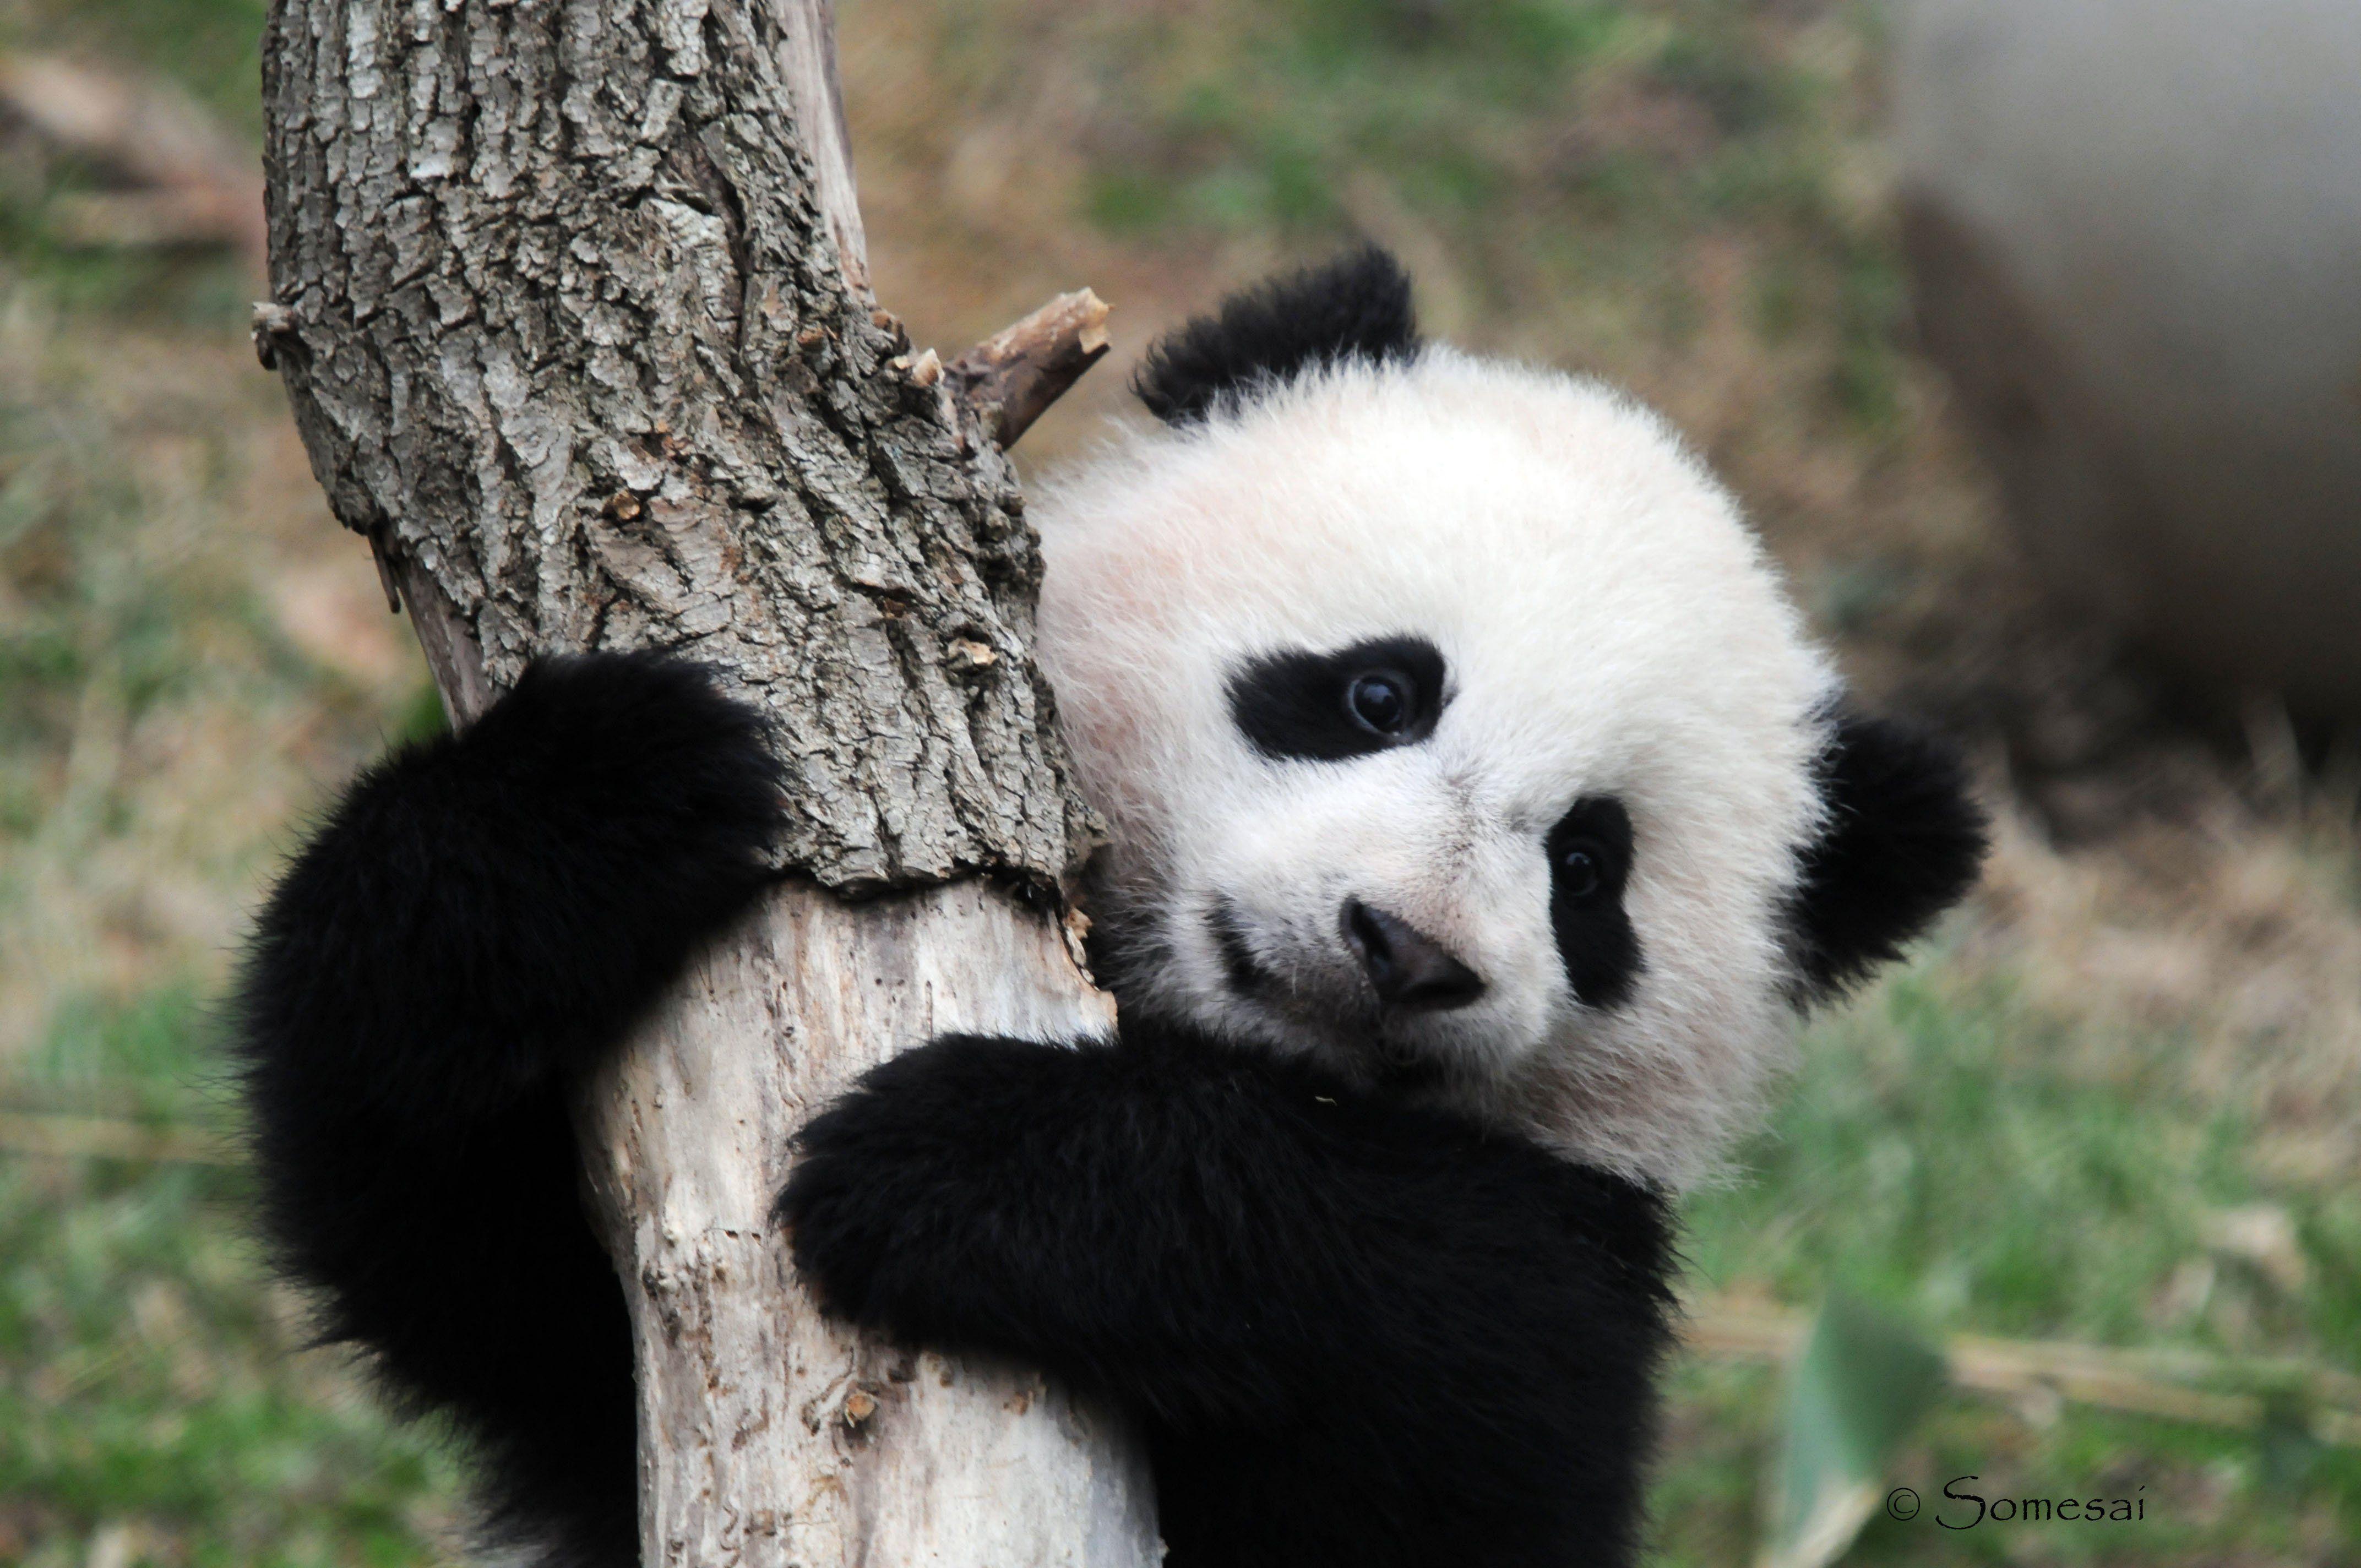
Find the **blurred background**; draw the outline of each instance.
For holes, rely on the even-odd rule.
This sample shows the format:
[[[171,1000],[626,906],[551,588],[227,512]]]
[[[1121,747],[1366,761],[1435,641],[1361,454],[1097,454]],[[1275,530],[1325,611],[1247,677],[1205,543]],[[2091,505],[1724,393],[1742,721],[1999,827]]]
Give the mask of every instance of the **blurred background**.
[[[1820,629],[1872,699],[1947,729],[1975,758],[1999,832],[1984,886],[1907,969],[1813,1025],[1773,1129],[1744,1150],[1745,1180],[1689,1202],[1690,1343],[1671,1381],[1654,1533],[1663,1563],[2361,1563],[2361,5],[2323,0],[839,0],[841,56],[878,292],[924,342],[954,351],[1061,290],[1088,283],[1116,306],[1117,355],[1026,439],[1037,470],[1123,416],[1122,376],[1150,334],[1235,282],[1367,235],[1407,259],[1437,335],[1625,382],[1674,417],[1744,498]],[[335,528],[247,329],[258,276],[257,0],[0,0],[0,1562],[46,1568],[450,1563],[465,1537],[456,1467],[429,1432],[393,1427],[257,1265],[210,1014],[257,890],[326,795],[387,743],[441,722],[406,624],[388,614],[364,548]],[[2019,1499],[2136,1500],[2132,1519],[2047,1519]],[[1887,1489],[1908,1486],[1925,1511],[1891,1518]]]

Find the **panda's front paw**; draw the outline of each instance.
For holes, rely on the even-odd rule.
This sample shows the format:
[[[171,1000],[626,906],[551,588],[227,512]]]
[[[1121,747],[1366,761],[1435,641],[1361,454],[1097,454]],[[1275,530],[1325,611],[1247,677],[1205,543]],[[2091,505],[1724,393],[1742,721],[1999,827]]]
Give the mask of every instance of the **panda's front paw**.
[[[722,692],[709,668],[658,652],[580,654],[543,660],[529,667],[513,689],[457,740],[454,762],[511,810],[534,816],[533,839],[562,843],[572,864],[628,872],[631,901],[656,919],[701,926],[751,896],[768,877],[769,851],[780,834],[785,779],[761,712]]]
[[[877,1306],[877,1278],[893,1239],[895,1218],[874,1197],[873,1186],[863,1180],[863,1162],[831,1153],[815,1157],[807,1152],[776,1201],[774,1219],[785,1234],[796,1271],[829,1316],[871,1328],[884,1328]]]
[[[927,1111],[889,1080],[881,1087],[873,1072],[805,1128],[796,1139],[799,1158],[777,1201],[774,1216],[786,1231],[795,1265],[828,1314],[876,1329],[898,1329],[895,1283],[909,1284],[920,1234],[939,1230],[928,1214],[924,1192],[939,1179],[958,1180],[957,1157],[912,1137]]]
[[[1043,1186],[1040,1129],[1064,1124],[1063,1105],[1088,1091],[1076,1079],[1093,1058],[1074,1048],[1012,1039],[949,1036],[898,1056],[871,1071],[797,1135],[799,1158],[774,1208],[800,1273],[829,1313],[916,1343],[948,1349],[997,1346],[1003,1303],[996,1294],[1013,1270],[1023,1273],[1038,1231],[1037,1211]]]

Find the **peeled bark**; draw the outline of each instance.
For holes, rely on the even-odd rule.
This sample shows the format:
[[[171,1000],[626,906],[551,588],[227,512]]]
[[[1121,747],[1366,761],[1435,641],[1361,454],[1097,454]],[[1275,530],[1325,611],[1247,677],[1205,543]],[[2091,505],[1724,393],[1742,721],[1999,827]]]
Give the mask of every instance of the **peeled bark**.
[[[1146,1564],[1156,1558],[1144,1479],[1122,1435],[1025,1373],[899,1355],[821,1321],[794,1280],[767,1214],[793,1127],[860,1069],[943,1027],[1072,1035],[1109,1024],[1055,919],[1060,884],[1091,840],[1029,645],[1039,560],[1012,472],[992,436],[1046,377],[1079,375],[1095,345],[1049,351],[980,405],[869,299],[823,0],[276,0],[264,49],[273,300],[257,311],[258,347],[281,370],[313,464],[341,521],[368,537],[458,721],[477,714],[541,653],[658,645],[708,663],[774,718],[792,777],[780,864],[796,879],[712,954],[581,1101],[590,1187],[631,1298],[641,1361],[642,1560],[665,1563]]]

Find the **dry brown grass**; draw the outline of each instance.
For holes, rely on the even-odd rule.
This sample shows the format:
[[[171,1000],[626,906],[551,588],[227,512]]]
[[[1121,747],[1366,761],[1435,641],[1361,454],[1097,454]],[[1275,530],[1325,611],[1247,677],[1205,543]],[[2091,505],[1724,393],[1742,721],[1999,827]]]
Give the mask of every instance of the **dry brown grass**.
[[[121,998],[162,982],[216,980],[251,892],[289,826],[373,750],[422,677],[407,632],[387,614],[368,561],[331,524],[274,385],[234,336],[123,328],[58,313],[22,284],[0,291],[0,620],[41,655],[9,673],[5,784],[28,809],[23,829],[0,841],[0,1060],[36,1038],[64,1000]]]

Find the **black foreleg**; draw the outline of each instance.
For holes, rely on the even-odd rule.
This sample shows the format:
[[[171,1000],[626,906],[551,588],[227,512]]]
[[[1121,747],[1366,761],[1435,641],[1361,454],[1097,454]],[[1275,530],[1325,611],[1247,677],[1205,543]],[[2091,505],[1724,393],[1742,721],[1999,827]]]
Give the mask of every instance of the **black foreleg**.
[[[1151,1433],[1171,1562],[1200,1568],[1628,1563],[1635,1531],[1655,1359],[1664,1333],[1666,1245],[1660,1201],[1613,1177],[1576,1168],[1520,1139],[1373,1100],[1306,1071],[1136,1029],[1112,1047],[949,1037],[884,1065],[810,1126],[780,1206],[798,1264],[831,1310],[921,1345],[1014,1356],[1112,1396],[1144,1414]]]
[[[762,854],[778,821],[779,776],[755,715],[723,697],[697,666],[639,654],[545,662],[466,732],[404,749],[356,783],[269,897],[241,981],[236,1010],[265,1220],[284,1267],[319,1292],[327,1336],[365,1347],[391,1389],[412,1407],[450,1410],[487,1451],[497,1525],[542,1541],[546,1563],[620,1564],[634,1561],[631,1350],[620,1288],[582,1214],[563,1086],[572,1070],[614,1042],[700,942],[749,904],[767,880]]]

